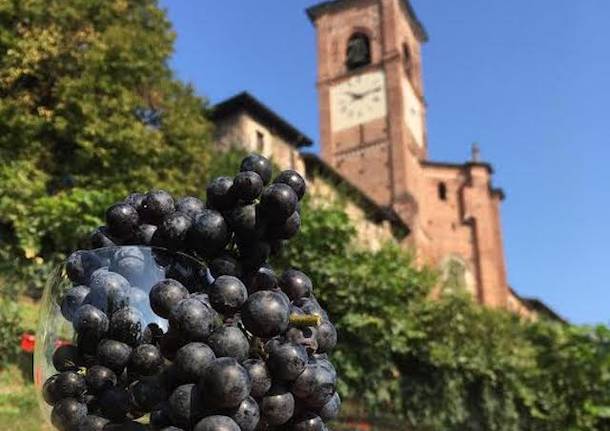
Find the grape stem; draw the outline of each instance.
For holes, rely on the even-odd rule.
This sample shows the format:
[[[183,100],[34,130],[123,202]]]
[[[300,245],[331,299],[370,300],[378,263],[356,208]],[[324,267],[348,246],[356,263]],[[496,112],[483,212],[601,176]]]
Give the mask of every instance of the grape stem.
[[[291,314],[289,320],[291,325],[298,327],[316,326],[320,326],[322,319],[320,315],[314,314],[309,315],[297,314]]]

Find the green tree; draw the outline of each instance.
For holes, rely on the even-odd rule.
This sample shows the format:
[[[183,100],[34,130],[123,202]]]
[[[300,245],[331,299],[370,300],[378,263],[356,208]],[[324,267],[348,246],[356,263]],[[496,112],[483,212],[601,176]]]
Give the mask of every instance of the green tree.
[[[485,308],[475,304],[463,289],[455,289],[436,300],[430,299],[430,293],[440,278],[428,269],[417,269],[409,254],[390,244],[375,252],[361,249],[355,244],[355,232],[341,204],[320,203],[311,197],[303,202],[301,232],[285,249],[275,263],[278,268],[289,266],[300,268],[311,276],[316,295],[328,310],[339,331],[339,342],[332,359],[340,374],[339,391],[347,402],[344,411],[379,418],[389,414],[388,424],[408,424],[416,431],[460,430],[503,431],[610,430],[610,330],[606,327],[581,327],[545,320],[530,322],[505,311]]]
[[[210,152],[210,124],[205,118],[206,103],[194,95],[192,88],[177,81],[167,65],[173,48],[174,36],[165,13],[154,0],[0,0],[0,265],[5,275],[17,271],[35,281],[35,272],[54,256],[74,250],[93,228],[100,224],[104,208],[133,191],[161,188],[179,194],[201,194]]]

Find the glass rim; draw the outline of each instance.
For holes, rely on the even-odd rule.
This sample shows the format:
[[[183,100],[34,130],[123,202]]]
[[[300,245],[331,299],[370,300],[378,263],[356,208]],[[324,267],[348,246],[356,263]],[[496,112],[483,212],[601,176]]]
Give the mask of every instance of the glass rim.
[[[176,256],[184,257],[188,259],[193,261],[198,264],[207,267],[208,263],[204,259],[196,257],[183,251],[177,251],[169,249],[164,247],[148,245],[130,245],[126,244],[124,245],[116,245],[96,248],[90,249],[84,248],[75,250],[68,255],[61,261],[60,265],[65,263],[69,258],[73,254],[79,252],[91,252],[96,254],[100,254],[106,251],[110,251],[122,248],[130,248],[147,249],[153,251],[159,251],[167,253]]]

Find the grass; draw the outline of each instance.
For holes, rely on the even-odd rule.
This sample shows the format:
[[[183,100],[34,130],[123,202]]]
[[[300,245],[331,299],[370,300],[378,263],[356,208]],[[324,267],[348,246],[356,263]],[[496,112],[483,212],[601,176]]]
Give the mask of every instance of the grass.
[[[12,364],[0,370],[0,430],[5,431],[52,431],[51,427],[46,424],[41,415],[36,396],[36,391],[32,381],[32,356],[25,353],[20,353],[18,364]],[[20,297],[18,301],[19,312],[21,319],[21,330],[35,332],[38,319],[38,302],[27,297]]]
[[[51,431],[51,427],[47,426],[41,416],[36,397],[35,389],[33,385],[24,374],[18,365],[12,365],[0,371],[0,426],[3,431]]]

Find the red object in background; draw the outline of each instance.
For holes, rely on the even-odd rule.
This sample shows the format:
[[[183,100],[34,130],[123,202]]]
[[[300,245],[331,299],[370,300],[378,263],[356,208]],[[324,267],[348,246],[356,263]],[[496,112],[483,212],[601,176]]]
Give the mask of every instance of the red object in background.
[[[21,339],[20,346],[23,352],[29,353],[33,353],[36,345],[36,341],[35,334],[29,333],[22,333]],[[55,348],[58,348],[62,346],[71,344],[68,340],[58,339],[55,343]]]
[[[33,353],[34,352],[36,340],[35,339],[35,335],[30,333],[24,333],[21,338],[21,342],[20,344],[22,351],[29,353]]]

